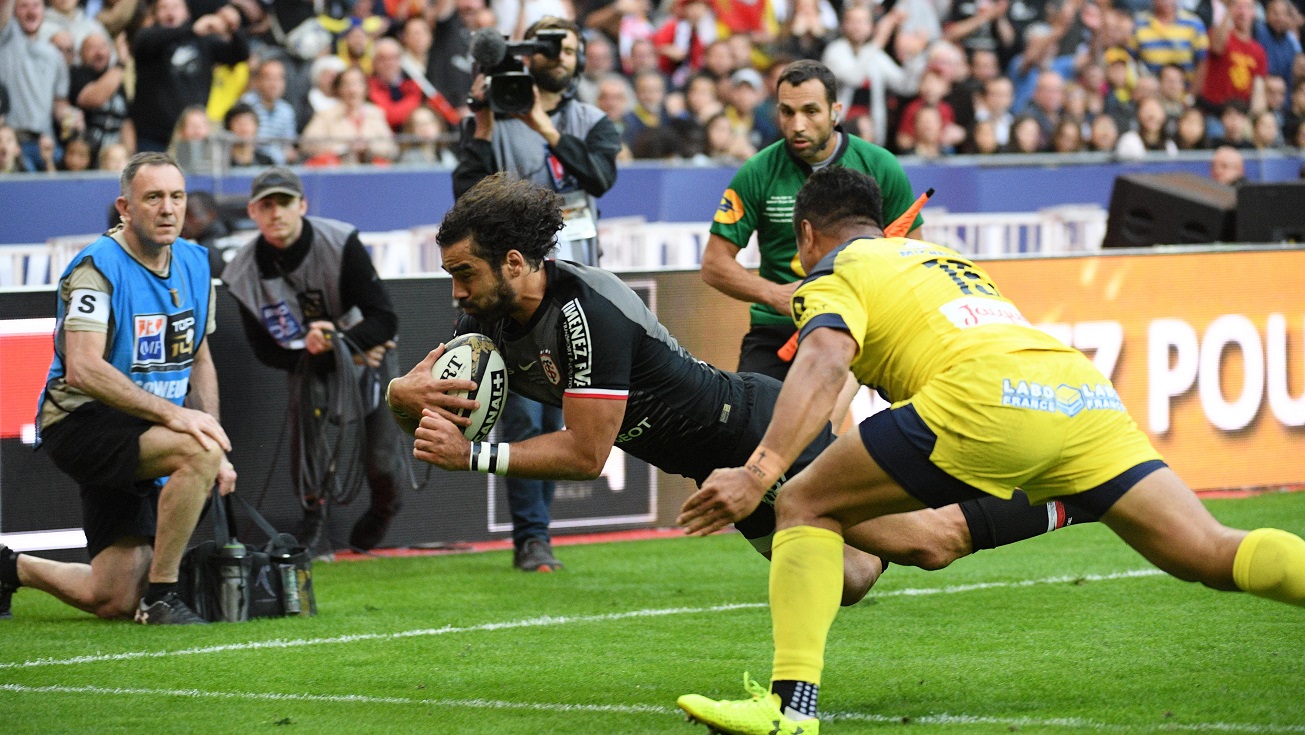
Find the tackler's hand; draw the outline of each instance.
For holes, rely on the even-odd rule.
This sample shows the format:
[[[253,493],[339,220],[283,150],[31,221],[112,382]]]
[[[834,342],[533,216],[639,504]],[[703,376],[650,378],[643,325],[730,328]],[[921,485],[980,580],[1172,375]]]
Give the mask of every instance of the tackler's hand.
[[[676,521],[689,535],[702,536],[709,535],[752,514],[765,496],[766,488],[761,487],[755,474],[743,468],[725,468],[715,470],[707,479],[699,490],[686,500]]]
[[[469,469],[471,444],[456,426],[442,416],[427,409],[423,413],[419,426],[416,430],[413,454],[415,458],[447,470],[456,471]]]

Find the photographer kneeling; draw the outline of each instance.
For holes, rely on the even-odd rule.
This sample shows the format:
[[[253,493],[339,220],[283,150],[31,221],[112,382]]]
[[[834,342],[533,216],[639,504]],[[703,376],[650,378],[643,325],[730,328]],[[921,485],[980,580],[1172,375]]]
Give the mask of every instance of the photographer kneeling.
[[[621,148],[620,132],[600,109],[574,99],[575,78],[583,68],[584,51],[579,27],[571,21],[546,16],[524,32],[532,52],[522,59],[534,86],[533,104],[525,111],[501,112],[517,99],[515,84],[521,80],[501,71],[515,64],[511,56],[501,63],[520,44],[507,44],[491,29],[481,30],[472,41],[472,53],[482,68],[473,86],[474,123],[463,126],[463,141],[453,179],[455,199],[486,177],[501,170],[549,188],[563,196],[565,224],[558,236],[557,258],[598,266],[597,200],[616,183],[616,158]],[[513,521],[514,565],[524,571],[551,571],[561,566],[552,553],[548,530],[554,482],[512,478],[507,481],[508,501]],[[561,412],[511,393],[500,423],[501,441],[520,441],[562,428]]]

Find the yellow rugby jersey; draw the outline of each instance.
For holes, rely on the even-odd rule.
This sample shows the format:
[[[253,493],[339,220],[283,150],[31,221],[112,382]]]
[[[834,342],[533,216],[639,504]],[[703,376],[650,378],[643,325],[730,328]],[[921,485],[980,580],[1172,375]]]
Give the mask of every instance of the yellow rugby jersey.
[[[940,245],[903,238],[869,238],[850,241],[825,256],[793,295],[792,304],[801,339],[815,329],[828,326],[849,332],[860,348],[850,368],[857,379],[895,403],[912,397],[931,378],[961,362],[987,354],[1002,354],[1023,350],[1074,351],[1061,342],[1030,325],[1013,303],[1003,297],[985,272],[958,252]]]

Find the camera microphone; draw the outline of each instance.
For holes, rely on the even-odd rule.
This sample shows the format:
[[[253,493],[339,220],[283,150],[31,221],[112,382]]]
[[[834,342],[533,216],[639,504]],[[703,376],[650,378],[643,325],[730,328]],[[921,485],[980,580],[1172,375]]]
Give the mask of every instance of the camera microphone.
[[[496,29],[492,28],[482,28],[474,33],[470,45],[470,55],[482,72],[487,73],[499,65],[507,55],[508,49],[506,40]]]

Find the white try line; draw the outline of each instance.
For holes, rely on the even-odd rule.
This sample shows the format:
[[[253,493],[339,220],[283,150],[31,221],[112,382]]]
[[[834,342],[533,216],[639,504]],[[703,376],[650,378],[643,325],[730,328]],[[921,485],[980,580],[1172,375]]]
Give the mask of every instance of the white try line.
[[[511,621],[465,626],[448,626],[387,633],[367,633],[303,639],[277,639],[226,644],[176,650],[140,651],[80,656],[61,659],[44,658],[18,662],[0,662],[0,670],[81,664],[265,649],[281,649],[371,641],[388,641],[408,638],[590,623],[675,615],[715,613],[767,607],[767,603],[758,602],[696,607],[683,607],[639,610],[620,613],[578,616],[543,616]],[[934,588],[912,588],[875,593],[874,598],[903,597],[942,594],[952,594],[991,589],[1020,588],[1041,585],[1103,581],[1158,576],[1164,573],[1156,569],[1142,569],[1103,575],[1068,575],[1021,581],[981,583]]]
[[[519,710],[564,713],[648,714],[662,716],[683,715],[678,708],[635,704],[587,704],[509,701],[481,699],[427,699],[357,695],[330,695],[295,693],[205,691],[196,689],[119,688],[87,686],[33,686],[14,684],[0,684],[0,692],[19,694],[83,694],[109,696],[147,696],[204,699],[305,703],[378,704],[470,709]],[[952,725],[991,725],[1014,727],[1083,729],[1101,731],[1135,731],[1139,730],[1246,733],[1270,735],[1305,733],[1305,726],[1232,723],[1183,723],[1179,722],[1124,724],[1107,723],[1079,718],[1005,718],[986,716],[940,714],[910,717],[838,712],[822,714],[822,720]]]

